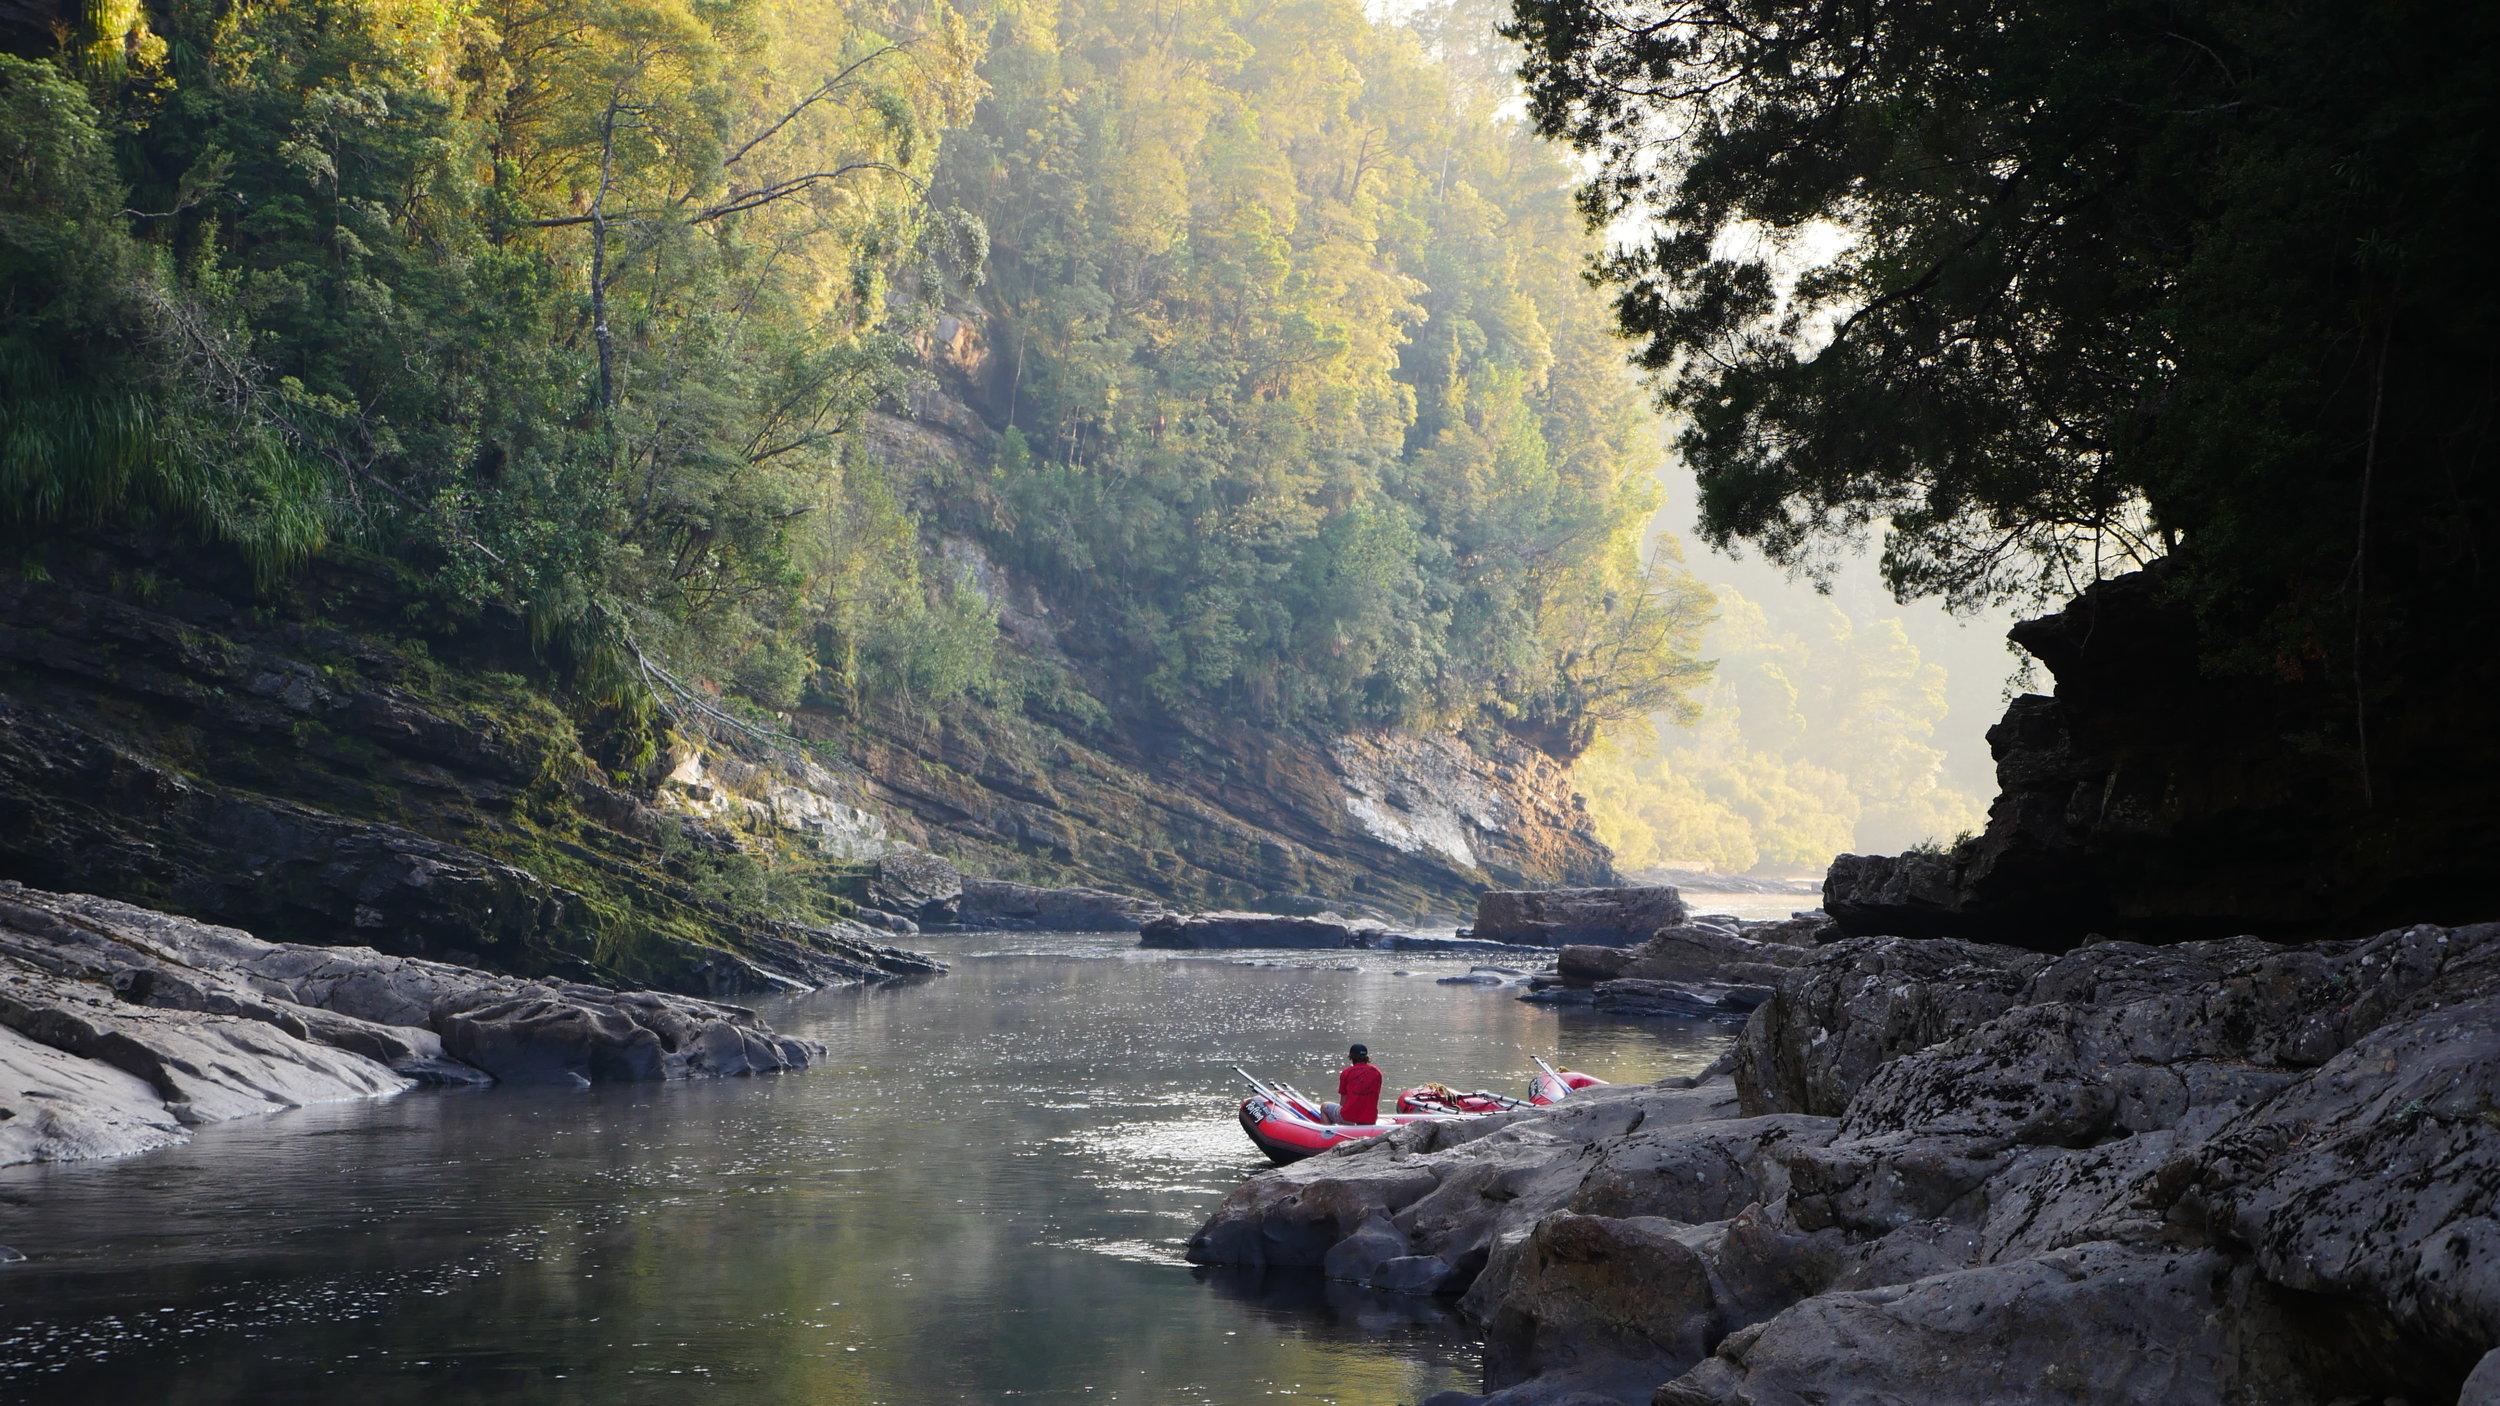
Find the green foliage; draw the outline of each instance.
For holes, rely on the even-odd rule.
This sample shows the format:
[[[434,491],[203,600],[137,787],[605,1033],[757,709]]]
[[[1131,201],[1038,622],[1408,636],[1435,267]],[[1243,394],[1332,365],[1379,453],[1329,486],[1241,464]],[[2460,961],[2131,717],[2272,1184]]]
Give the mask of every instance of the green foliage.
[[[96,4],[51,61],[9,60],[0,80],[0,271],[13,317],[0,339],[1,469],[16,533],[158,513],[241,548],[271,574],[342,538],[396,566],[418,632],[516,618],[567,672],[605,764],[636,774],[654,757],[658,707],[703,711],[715,692],[767,711],[880,696],[925,709],[968,696],[1096,715],[998,667],[996,610],[974,568],[1000,559],[1035,575],[1124,675],[1164,702],[1209,701],[1258,719],[1344,725],[1493,719],[1568,757],[1605,721],[1676,708],[1702,675],[1688,645],[1707,603],[1672,560],[1641,560],[1649,422],[1573,256],[1568,171],[1496,107],[1478,51],[1427,47],[1344,0],[1262,9],[1208,0],[1173,13],[1129,1],[1000,15],[998,50],[945,0],[278,0],[239,9],[213,0]],[[990,344],[1014,353],[1007,434],[992,476],[897,484],[855,431],[872,406],[905,390],[911,338],[987,269],[996,276]]]
[[[1876,6],[1832,0],[1516,0],[1536,123],[1597,158],[1584,207],[1636,236],[1598,267],[1686,431],[1714,541],[1750,540],[1781,560],[1810,560],[1823,544],[1881,529],[1895,591],[1973,600],[2064,592],[2103,569],[2171,551],[2221,653],[2292,678],[2350,678],[2356,727],[2366,701],[2480,666],[2495,620],[2481,552],[2496,523],[2489,422],[2500,387],[2486,347],[2495,287],[2482,269],[2495,151],[2488,138],[2500,77],[2500,16],[2489,7],[2238,0],[2197,6],[2034,0],[1920,0]]]
[[[161,514],[238,547],[266,575],[300,562],[323,543],[331,524],[331,481],[305,454],[258,392],[229,373],[246,344],[215,306],[215,272],[203,268],[183,287],[161,253],[126,237],[108,141],[85,89],[50,65],[0,55],[0,301],[10,312],[0,331],[0,504],[19,531],[54,523],[93,523],[115,515]]]
[[[902,383],[897,351],[948,272],[933,259],[961,230],[926,239],[920,186],[941,132],[966,116],[978,40],[944,0],[824,8],[767,0],[690,5],[680,0],[287,0],[239,9],[203,0],[166,0],[147,14],[97,11],[115,61],[81,38],[55,64],[8,59],[0,84],[0,273],[13,315],[0,341],[5,484],[19,531],[157,509],[244,548],[264,570],[284,569],[341,532],[405,565],[420,625],[446,626],[486,611],[523,617],[593,697],[617,704],[640,687],[643,649],[722,688],[786,707],[810,673],[842,483],[841,441],[867,407]]]
[[[1566,170],[1493,110],[1501,95],[1433,62],[1410,30],[1373,22],[1350,0],[1258,7],[1208,0],[1180,6],[1093,0],[1001,17],[985,73],[993,93],[949,151],[940,190],[980,214],[994,236],[991,344],[1007,362],[1009,435],[991,482],[963,486],[959,521],[1070,601],[1103,648],[1165,701],[1201,700],[1268,722],[1408,723],[1490,715],[1560,755],[1577,754],[1598,722],[1672,706],[1699,677],[1688,643],[1707,603],[1671,562],[1644,563],[1635,547],[1649,509],[1644,416],[1598,308],[1578,281]]]

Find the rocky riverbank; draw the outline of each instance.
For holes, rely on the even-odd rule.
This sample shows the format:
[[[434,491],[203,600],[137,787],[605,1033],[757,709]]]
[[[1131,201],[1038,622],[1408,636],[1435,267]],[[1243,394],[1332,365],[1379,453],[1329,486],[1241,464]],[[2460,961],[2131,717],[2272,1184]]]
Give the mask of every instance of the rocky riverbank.
[[[2252,1403],[2311,1406],[2494,1400],[2500,1390],[2500,1135],[2500,923],[2284,947],[2243,937],[2158,948],[2108,942],[2056,956],[1966,941],[1860,937],[1817,948],[1782,973],[1723,1070],[1696,1086],[1603,1090],[1552,1111],[1416,1128],[1253,1177],[1230,1196],[1189,1247],[1197,1263],[1308,1269],[1386,1289],[1448,1295],[1487,1333],[1485,1397],[1436,1397],[1434,1406],[1871,1402]]]
[[[530,980],[367,949],[263,942],[246,933],[90,896],[51,893],[0,882],[0,1165],[122,1155],[183,1142],[187,1127],[313,1104],[385,1096],[422,1084],[479,1085],[502,1082],[574,1084],[767,1073],[805,1068],[823,1054],[814,1043],[777,1035],[747,1008],[671,993],[615,989],[549,978]],[[942,971],[937,962],[897,949],[855,944],[863,981]]]

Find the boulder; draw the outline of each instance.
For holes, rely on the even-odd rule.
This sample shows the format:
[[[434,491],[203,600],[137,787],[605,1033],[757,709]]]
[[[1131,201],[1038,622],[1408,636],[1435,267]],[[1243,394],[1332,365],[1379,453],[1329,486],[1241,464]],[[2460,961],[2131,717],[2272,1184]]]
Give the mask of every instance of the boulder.
[[[665,993],[621,992],[546,981],[516,990],[479,992],[444,998],[431,1012],[447,1052],[507,1082],[573,1085],[773,1072],[805,1067],[823,1053],[821,1045],[774,1035],[747,1009]]]
[[[1141,927],[1141,947],[1186,950],[1276,948],[1307,949],[1368,948],[1392,932],[1385,925],[1330,913],[1308,917],[1239,912],[1218,912],[1183,915],[1166,915],[1149,920]]]
[[[1806,949],[1784,944],[1762,942],[1715,927],[1687,924],[1665,927],[1633,949],[1618,972],[1620,976],[1654,981],[1687,982],[1720,980],[1725,969],[1740,964],[1751,970],[1792,967],[1805,961]]]
[[[1168,912],[1161,904],[1131,895],[1084,887],[1053,888],[993,880],[965,879],[953,921],[967,927],[1084,932],[1134,931]]]
[[[1587,944],[1622,947],[1643,941],[1659,929],[1685,922],[1689,911],[1674,887],[1637,887],[1488,891],[1479,895],[1472,937],[1522,945],[1556,947],[1568,944]]]
[[[1560,1376],[1574,1386],[1620,1383],[1633,1389],[1621,1395],[1629,1399],[1667,1371],[1699,1362],[1715,1339],[1710,1264],[1679,1234],[1690,1229],[1683,1222],[1657,1217],[1609,1218],[1562,1210],[1539,1221],[1529,1233],[1487,1327],[1486,1385],[1500,1389],[1539,1376]]]
[[[1588,944],[1573,944],[1561,947],[1557,953],[1556,974],[1564,980],[1588,983],[1602,982],[1622,976],[1636,949]]]
[[[1810,949],[1842,935],[1836,922],[1826,913],[1816,910],[1796,913],[1787,919],[1769,922],[1755,922],[1744,924],[1741,929],[1742,935],[1755,941]]]
[[[865,893],[870,906],[921,923],[957,921],[958,903],[964,893],[965,877],[945,860],[915,850],[896,850],[879,857]]]

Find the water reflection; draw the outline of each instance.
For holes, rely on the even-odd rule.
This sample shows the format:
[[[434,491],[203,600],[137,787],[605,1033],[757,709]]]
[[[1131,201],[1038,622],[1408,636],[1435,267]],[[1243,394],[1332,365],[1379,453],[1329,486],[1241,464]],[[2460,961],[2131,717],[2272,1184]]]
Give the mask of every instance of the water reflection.
[[[1289,1275],[1246,1280],[1184,1267],[1177,1248],[1225,1189],[1262,1164],[1231,1122],[1233,1063],[1319,1086],[1349,1039],[1366,1039],[1392,1078],[1519,1086],[1534,1051],[1621,1081],[1698,1068],[1726,1040],[1716,1028],[1621,1025],[1430,980],[1466,965],[1411,956],[1267,967],[1139,954],[1116,939],[940,938],[957,970],[917,986],[782,1001],[770,1018],[829,1045],[827,1067],[800,1077],[705,1084],[418,1095],[212,1128],[187,1147],[118,1162],[0,1171],[0,1239],[31,1257],[0,1272],[0,1399],[80,1402],[572,1402],[925,1403],[1005,1400],[1244,1403],[1279,1397],[1385,1406],[1473,1380],[1474,1345],[1437,1305]]]

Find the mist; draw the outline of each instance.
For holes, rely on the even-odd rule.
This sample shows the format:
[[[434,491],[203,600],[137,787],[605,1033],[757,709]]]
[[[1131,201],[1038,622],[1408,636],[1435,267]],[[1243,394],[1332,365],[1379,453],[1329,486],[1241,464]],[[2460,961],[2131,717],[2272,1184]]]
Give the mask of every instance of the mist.
[[[1734,555],[1712,549],[1698,538],[1697,487],[1689,469],[1670,454],[1656,471],[1664,502],[1650,524],[1650,549],[1677,555],[1718,600],[1701,652],[1718,667],[1699,697],[1700,717],[1686,724],[1662,714],[1610,733],[1580,766],[1580,779],[1601,832],[1627,873],[1666,870],[1810,877],[1841,852],[1892,852],[1945,843],[1980,826],[1996,785],[1985,733],[1998,719],[2023,667],[2004,634],[2022,612],[2011,606],[1957,615],[1935,600],[1896,603],[1880,580],[1873,548],[1836,558],[1820,584],[1749,553]]]

